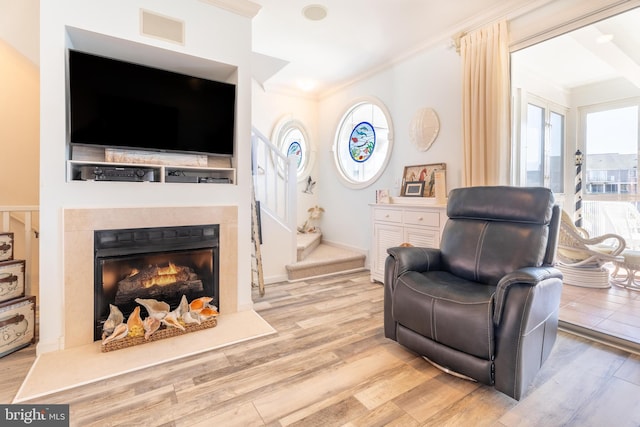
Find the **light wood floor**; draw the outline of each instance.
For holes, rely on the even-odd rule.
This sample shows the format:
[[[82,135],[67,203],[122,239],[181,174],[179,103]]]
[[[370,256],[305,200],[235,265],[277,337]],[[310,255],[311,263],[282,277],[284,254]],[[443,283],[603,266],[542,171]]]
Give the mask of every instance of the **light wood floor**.
[[[565,285],[563,288],[561,306],[559,315],[561,320],[599,332],[603,334],[607,334],[640,345],[640,290],[628,289],[615,285],[605,289],[597,289]]]
[[[562,332],[552,353],[526,397],[518,402],[492,389],[442,373],[396,343],[384,338],[382,331],[382,286],[369,280],[368,271],[313,281],[268,285],[263,299],[254,293],[257,311],[277,330],[276,334],[44,397],[31,403],[70,403],[71,426],[282,426],[286,425],[315,426],[594,426],[614,425],[618,427],[640,425],[640,357]],[[0,403],[10,402],[34,358],[32,346],[0,359]]]

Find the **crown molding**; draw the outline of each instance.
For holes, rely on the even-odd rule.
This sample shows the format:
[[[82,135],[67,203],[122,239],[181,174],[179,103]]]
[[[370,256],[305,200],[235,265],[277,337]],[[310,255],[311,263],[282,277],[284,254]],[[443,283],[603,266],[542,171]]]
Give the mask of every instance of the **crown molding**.
[[[249,18],[255,17],[260,10],[262,6],[253,2],[249,0],[199,0],[201,1],[210,4],[237,14]]]

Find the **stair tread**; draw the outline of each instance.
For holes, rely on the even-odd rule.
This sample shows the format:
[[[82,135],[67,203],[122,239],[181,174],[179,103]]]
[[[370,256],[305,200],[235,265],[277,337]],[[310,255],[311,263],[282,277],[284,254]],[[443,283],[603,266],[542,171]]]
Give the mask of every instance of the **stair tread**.
[[[297,242],[297,246],[298,250],[304,249],[312,245],[317,241],[321,239],[322,235],[321,233],[299,233],[296,238]]]
[[[288,270],[293,270],[299,268],[305,268],[311,265],[349,261],[359,259],[364,259],[365,255],[360,253],[330,245],[321,243],[303,260],[297,262],[286,266]]]

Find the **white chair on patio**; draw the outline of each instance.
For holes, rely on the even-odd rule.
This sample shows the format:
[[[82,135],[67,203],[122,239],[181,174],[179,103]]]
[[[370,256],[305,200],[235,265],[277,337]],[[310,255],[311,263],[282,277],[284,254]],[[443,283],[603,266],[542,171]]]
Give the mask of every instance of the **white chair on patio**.
[[[564,277],[563,282],[570,285],[593,288],[607,288],[611,286],[609,282],[610,272],[613,267],[612,263],[624,263],[624,258],[621,254],[626,246],[625,239],[617,234],[606,234],[591,238],[584,229],[576,227],[570,216],[563,210],[562,214],[557,256],[557,268],[563,272]]]

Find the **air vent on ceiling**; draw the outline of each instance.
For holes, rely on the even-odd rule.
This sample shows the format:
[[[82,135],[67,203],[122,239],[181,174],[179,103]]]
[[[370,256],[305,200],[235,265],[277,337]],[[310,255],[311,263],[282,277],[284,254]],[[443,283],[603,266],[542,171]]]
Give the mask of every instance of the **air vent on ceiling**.
[[[184,44],[184,23],[181,21],[154,13],[146,10],[141,10],[141,34],[181,44]]]

